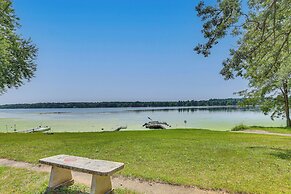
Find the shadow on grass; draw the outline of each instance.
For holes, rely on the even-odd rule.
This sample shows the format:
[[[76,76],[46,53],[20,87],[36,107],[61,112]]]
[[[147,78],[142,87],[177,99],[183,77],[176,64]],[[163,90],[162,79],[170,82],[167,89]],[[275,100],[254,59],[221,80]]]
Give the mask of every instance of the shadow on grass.
[[[277,151],[274,153],[269,154],[277,157],[281,159],[287,160],[291,160],[291,150],[289,149],[284,149],[272,148],[270,149]]]
[[[85,192],[83,189],[68,187],[60,187],[60,188],[53,190],[48,190],[48,189],[45,191],[41,193],[45,194],[89,194],[89,192]]]
[[[250,146],[252,147],[248,147],[246,148],[253,149],[263,149],[270,150],[273,152],[269,153],[269,154],[273,156],[277,157],[284,160],[291,160],[291,149],[274,148],[265,146]]]

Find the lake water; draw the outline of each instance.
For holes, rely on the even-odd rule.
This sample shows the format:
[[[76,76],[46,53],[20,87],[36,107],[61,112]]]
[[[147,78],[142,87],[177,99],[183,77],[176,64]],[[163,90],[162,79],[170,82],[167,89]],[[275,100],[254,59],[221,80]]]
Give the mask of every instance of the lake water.
[[[236,125],[241,124],[267,126],[284,126],[284,120],[278,120],[272,121],[269,116],[265,115],[259,111],[254,109],[242,109],[234,107],[169,107],[165,108],[99,108],[81,109],[77,108],[71,109],[0,109],[0,132],[12,132],[15,128],[18,130],[22,130],[34,128],[41,125],[44,126],[50,126],[54,132],[69,131],[101,131],[102,128],[105,131],[113,130],[121,126],[127,126],[127,130],[140,130],[145,129],[141,126],[145,123],[149,121],[148,116],[154,120],[164,121],[168,123],[173,127],[170,128],[197,128],[219,130],[229,130]]]

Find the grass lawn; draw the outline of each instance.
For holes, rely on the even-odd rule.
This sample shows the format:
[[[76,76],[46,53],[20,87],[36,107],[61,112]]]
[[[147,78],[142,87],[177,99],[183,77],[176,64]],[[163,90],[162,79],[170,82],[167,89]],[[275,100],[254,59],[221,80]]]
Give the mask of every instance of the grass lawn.
[[[43,173],[31,171],[23,169],[3,167],[0,167],[0,194],[24,194],[41,193],[45,193],[49,178],[49,173]],[[90,192],[90,188],[79,184],[73,184],[75,185],[65,188],[61,188],[52,194],[65,194],[70,193],[81,194]],[[115,192],[117,194],[134,194],[134,192],[120,189],[116,189]]]
[[[287,134],[291,134],[291,128],[275,127],[261,127],[255,126],[251,126],[247,129],[250,130],[262,130],[270,132],[279,133]]]
[[[37,163],[38,159],[58,154],[67,154],[92,158],[125,162],[125,169],[121,171],[121,175],[177,184],[192,185],[208,189],[224,189],[231,192],[266,193],[291,193],[291,138],[287,137],[268,135],[247,134],[201,130],[195,130],[177,129],[175,130],[139,131],[134,131],[98,133],[56,133],[52,135],[36,134],[0,134],[0,158],[6,158],[28,162]]]
[[[10,168],[4,167],[0,167],[0,192],[1,194],[20,193],[26,194],[33,193],[43,193],[46,189],[48,179],[49,175],[46,173],[39,173],[26,170],[22,169]]]
[[[270,127],[254,126],[249,126],[241,124],[242,125],[238,125],[231,129],[231,131],[236,131],[253,130],[258,130],[270,132],[274,133],[291,134],[291,128],[283,127]]]

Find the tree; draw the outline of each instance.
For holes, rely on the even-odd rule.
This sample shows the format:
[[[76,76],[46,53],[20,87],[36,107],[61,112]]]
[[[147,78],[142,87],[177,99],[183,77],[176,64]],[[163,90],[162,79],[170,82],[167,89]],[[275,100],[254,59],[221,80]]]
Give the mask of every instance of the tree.
[[[218,0],[215,6],[207,5],[202,1],[196,6],[196,10],[204,23],[202,32],[206,40],[206,44],[198,44],[194,49],[198,54],[202,54],[206,57],[209,56],[211,48],[218,43],[218,41],[228,35],[233,36],[237,38],[237,44],[235,48],[230,49],[229,57],[223,61],[223,67],[220,73],[228,80],[238,77],[248,80],[248,89],[237,93],[245,98],[244,104],[253,105],[260,105],[261,110],[266,114],[271,113],[271,119],[281,117],[286,119],[287,128],[291,126],[290,115],[290,104],[291,74],[290,36],[291,30],[291,13],[290,0],[250,0],[246,1],[234,0]]]
[[[30,39],[25,39],[18,35],[16,31],[21,25],[17,22],[20,20],[16,16],[10,0],[0,0],[0,94],[2,94],[9,88],[17,88],[22,85],[23,85],[25,80],[29,81],[33,77],[36,70],[36,65],[35,61],[37,52],[36,46],[32,43]]]

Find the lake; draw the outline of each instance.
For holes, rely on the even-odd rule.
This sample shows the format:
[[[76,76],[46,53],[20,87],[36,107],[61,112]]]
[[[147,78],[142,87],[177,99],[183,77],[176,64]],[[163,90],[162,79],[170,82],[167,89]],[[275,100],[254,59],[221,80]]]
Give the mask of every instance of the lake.
[[[235,107],[158,107],[156,108],[94,108],[50,109],[0,109],[0,132],[12,132],[15,128],[18,130],[22,130],[34,128],[38,126],[50,126],[53,132],[62,132],[60,131],[72,132],[81,131],[79,132],[92,131],[110,131],[122,126],[127,126],[127,130],[139,130],[146,129],[141,126],[145,123],[149,121],[148,117],[154,120],[164,121],[168,123],[173,127],[170,128],[196,128],[218,130],[229,130],[236,125],[240,124],[266,126],[284,126],[284,121],[280,119],[272,121],[269,116],[265,115],[256,109],[243,109]]]

